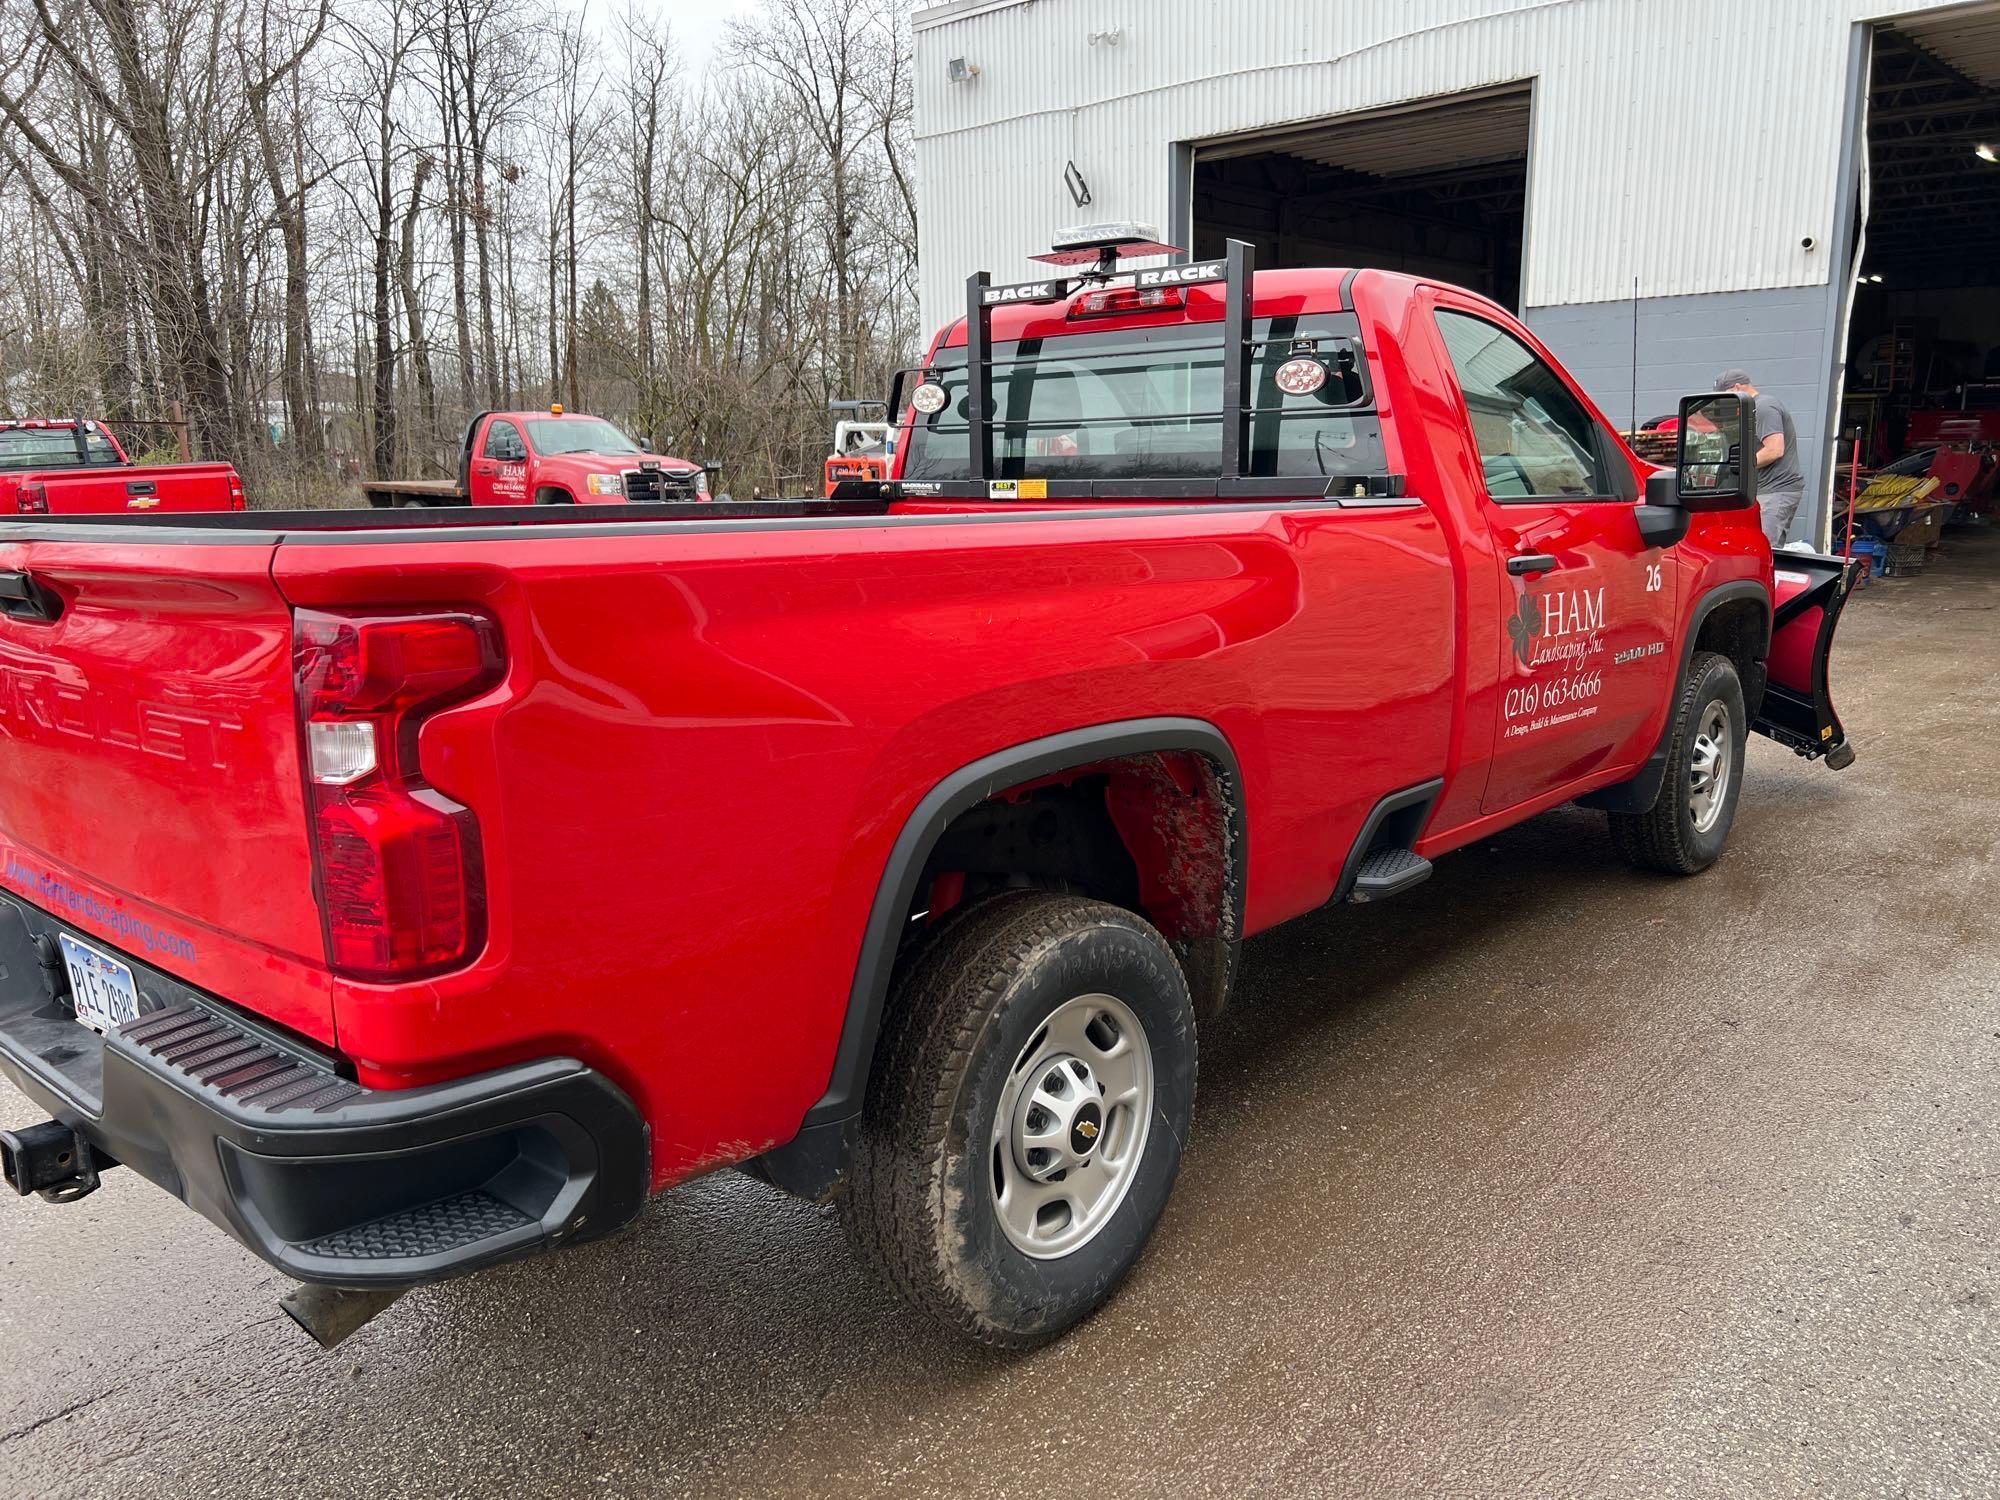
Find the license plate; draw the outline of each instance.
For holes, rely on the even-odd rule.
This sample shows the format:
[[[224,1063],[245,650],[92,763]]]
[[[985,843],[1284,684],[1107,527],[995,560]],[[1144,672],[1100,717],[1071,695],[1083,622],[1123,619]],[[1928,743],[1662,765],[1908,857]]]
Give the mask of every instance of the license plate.
[[[139,997],[132,972],[128,965],[64,933],[60,940],[68,974],[76,1020],[101,1034],[139,1015]]]

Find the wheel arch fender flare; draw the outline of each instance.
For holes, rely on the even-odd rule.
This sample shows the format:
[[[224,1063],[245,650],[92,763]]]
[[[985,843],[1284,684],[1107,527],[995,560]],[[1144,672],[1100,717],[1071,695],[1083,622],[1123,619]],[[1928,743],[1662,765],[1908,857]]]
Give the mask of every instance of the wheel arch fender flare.
[[[1772,627],[1772,599],[1769,590],[1758,580],[1740,579],[1716,585],[1699,596],[1690,612],[1680,647],[1678,668],[1671,682],[1671,701],[1677,700],[1680,687],[1684,683],[1704,624],[1718,609],[1741,601],[1757,604],[1763,624],[1760,662],[1769,649]],[[1655,748],[1638,773],[1626,781],[1606,787],[1577,799],[1580,806],[1616,812],[1643,813],[1652,807],[1664,782],[1668,749],[1674,728],[1671,707]],[[1745,683],[1746,699],[1754,685]]]
[[[1213,723],[1190,717],[1160,717],[1118,721],[1050,735],[992,752],[948,775],[921,798],[903,824],[879,876],[857,960],[831,1076],[819,1101],[807,1112],[797,1137],[748,1164],[757,1175],[804,1196],[820,1196],[835,1182],[844,1161],[846,1128],[862,1107],[904,924],[930,851],[955,817],[998,793],[1022,783],[1105,760],[1156,752],[1191,752],[1209,759],[1221,770],[1230,829],[1229,852],[1234,928],[1241,935],[1248,864],[1247,824],[1240,767],[1232,742]]]

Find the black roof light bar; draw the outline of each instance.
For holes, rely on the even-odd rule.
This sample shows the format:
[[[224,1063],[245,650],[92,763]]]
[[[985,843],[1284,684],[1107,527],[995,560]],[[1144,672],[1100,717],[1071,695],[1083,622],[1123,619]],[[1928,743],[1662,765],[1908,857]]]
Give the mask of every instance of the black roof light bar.
[[[1132,222],[1084,226],[1059,235],[1050,253],[1032,259],[1059,267],[1088,266],[1086,270],[1031,282],[994,286],[988,272],[977,272],[966,281],[967,408],[972,476],[977,484],[989,484],[995,479],[992,314],[999,306],[1047,304],[1062,301],[1080,288],[1116,277],[1120,259],[1179,253],[1179,248],[1162,243],[1153,227]],[[1239,481],[1248,473],[1251,400],[1252,287],[1255,270],[1254,246],[1232,238],[1221,260],[1191,261],[1131,272],[1136,289],[1226,283],[1223,346],[1224,419],[1220,477]]]
[[[1094,269],[1080,273],[1086,280],[1107,280],[1117,274],[1117,261],[1151,256],[1180,254],[1180,248],[1161,241],[1156,227],[1133,221],[1115,221],[1071,228],[1058,233],[1049,252],[1029,258],[1037,262],[1063,268],[1088,265]]]

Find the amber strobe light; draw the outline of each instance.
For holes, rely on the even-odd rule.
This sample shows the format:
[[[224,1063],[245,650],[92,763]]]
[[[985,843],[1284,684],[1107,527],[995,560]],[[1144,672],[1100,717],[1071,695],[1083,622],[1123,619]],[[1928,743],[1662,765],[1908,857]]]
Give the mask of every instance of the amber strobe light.
[[[474,814],[424,782],[418,760],[418,732],[425,719],[496,684],[504,672],[502,637],[496,621],[468,611],[391,615],[299,611],[294,615],[294,664],[302,722],[314,852],[328,960],[335,972],[362,980],[398,980],[439,972],[468,962],[483,944],[485,905],[478,825]]]

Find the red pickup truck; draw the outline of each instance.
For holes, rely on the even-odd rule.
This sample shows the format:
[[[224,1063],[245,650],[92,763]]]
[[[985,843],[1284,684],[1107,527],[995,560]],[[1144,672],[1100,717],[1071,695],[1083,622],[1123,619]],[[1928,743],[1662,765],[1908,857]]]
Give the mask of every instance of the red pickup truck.
[[[243,511],[244,488],[239,474],[227,463],[134,464],[111,431],[101,423],[80,419],[0,421],[0,515]]]
[[[1688,876],[1718,859],[1738,805],[1752,729],[1838,768],[1854,757],[1826,693],[1826,654],[1849,582],[1838,560],[1770,552],[1754,517],[1750,397],[1701,396],[1675,471],[1650,472],[1525,327],[1490,301],[1380,270],[1252,272],[1251,254],[1120,275],[1114,242],[1084,271],[1008,288],[979,279],[907,393],[895,478],[824,500],[443,518],[427,512],[257,514],[133,532],[78,521],[0,524],[0,1068],[51,1118],[0,1135],[7,1180],[60,1200],[124,1162],[305,1283],[392,1290],[604,1234],[633,1218],[649,1192],[734,1164],[801,1194],[838,1197],[856,1251],[915,1303],[976,1341],[1019,1348],[1052,1336],[1105,1300],[1140,1253],[1168,1200],[1192,1119],[1199,1029],[1223,1009],[1243,937],[1344,901],[1358,942],[1446,852],[1572,799],[1605,809],[1615,846],[1642,868]]]
[[[370,480],[362,487],[371,507],[490,505],[658,503],[709,498],[707,470],[683,459],[654,457],[641,444],[601,417],[566,413],[559,404],[545,411],[481,412],[468,424],[462,444],[458,480]]]

